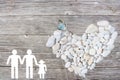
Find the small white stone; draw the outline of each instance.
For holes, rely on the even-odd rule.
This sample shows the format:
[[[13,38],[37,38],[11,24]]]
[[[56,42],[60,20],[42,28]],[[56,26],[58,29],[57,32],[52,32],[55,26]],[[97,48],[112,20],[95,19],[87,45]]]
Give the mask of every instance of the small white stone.
[[[58,58],[62,55],[60,53],[56,53],[56,57]]]
[[[65,65],[66,68],[69,68],[71,65],[70,61],[69,63],[68,61]]]
[[[115,40],[117,38],[118,34],[116,31],[111,35],[111,39]]]
[[[78,64],[79,67],[82,67],[82,63],[80,61]]]
[[[72,44],[75,44],[77,41],[75,38],[72,38]]]
[[[85,32],[87,33],[91,33],[98,32],[98,29],[96,25],[92,24],[90,24],[87,28]]]
[[[96,54],[96,50],[93,48],[92,47],[89,51],[90,56],[91,55],[95,55]]]
[[[74,68],[69,67],[68,70],[71,72],[75,71],[72,69]]]
[[[74,70],[75,74],[79,74],[79,73],[81,70],[81,68],[80,68],[76,66],[75,66]]]
[[[87,67],[84,66],[81,68],[81,72],[78,73],[81,74],[82,77],[85,77],[85,75],[88,71]]]
[[[99,27],[99,32],[104,32],[105,30],[105,28],[103,27]]]
[[[61,30],[58,30],[54,31],[54,36],[56,39],[56,43],[60,41],[61,37],[61,32],[62,34]]]
[[[85,61],[84,60],[83,56],[82,58],[81,56],[81,62]]]
[[[77,57],[77,63],[81,62],[80,61],[80,57]]]
[[[75,56],[75,53],[72,47],[71,49],[70,47],[69,51],[72,56]]]
[[[66,60],[67,59],[66,55],[62,54],[61,57],[61,59]]]
[[[81,50],[77,47],[76,47],[72,49],[76,52],[79,52]]]
[[[98,58],[100,55],[101,54],[96,54],[95,53],[94,58]]]
[[[82,45],[86,46],[86,40],[83,40],[82,43]]]
[[[95,58],[91,57],[88,62],[88,65],[91,65],[93,63],[93,59]]]
[[[72,47],[70,45],[67,46],[66,51],[69,51],[69,49]],[[69,44],[69,43],[68,43]]]
[[[106,40],[104,38],[100,38],[100,40],[103,44]]]
[[[110,51],[109,50],[105,50],[105,52],[104,50],[102,54],[100,54],[104,57],[107,57],[110,53]]]
[[[70,36],[68,36],[67,39],[70,43],[72,41],[72,37]]]
[[[93,41],[91,41],[89,42],[95,43],[99,41],[99,37],[94,37]]]
[[[90,66],[90,70],[94,69],[96,64],[94,63]]]
[[[83,66],[86,66],[87,65],[85,60],[82,61]]]
[[[89,45],[92,41],[90,39],[87,39],[86,41]]]
[[[71,66],[73,69],[76,75],[77,74],[78,74],[79,67],[75,66],[76,65],[71,65]]]
[[[82,44],[81,41],[78,41],[74,44],[77,45],[79,47],[81,47]]]
[[[104,35],[104,37],[107,41],[110,37],[110,35]]]
[[[81,70],[81,74],[82,73],[86,74],[88,70],[85,68]]]
[[[110,33],[113,33],[115,30],[115,28],[110,25],[109,24],[109,29]]]
[[[67,37],[63,37],[60,41],[60,44],[64,44],[67,43]]]
[[[104,37],[104,33],[103,32],[99,32],[98,35],[99,38],[103,38]]]
[[[70,53],[69,51],[66,51],[64,52],[66,56],[67,54],[67,56],[69,59],[73,59],[73,57]]]
[[[62,34],[65,36],[69,36],[70,34],[70,32],[68,31],[66,31]]]
[[[84,53],[88,53],[89,51],[90,50],[86,47],[84,51],[86,52]]]
[[[64,60],[65,62],[66,63],[70,60],[67,58]]]
[[[100,48],[97,50],[97,54],[101,54],[102,52],[102,48]]]
[[[79,57],[83,57],[84,53],[80,53],[79,56]]]
[[[60,45],[61,44],[57,43],[52,47],[53,51],[55,51],[59,50],[60,46]]]
[[[96,33],[90,33],[91,38],[92,37],[95,37]]]
[[[105,20],[101,21],[99,21],[98,20],[97,25],[103,27],[108,27],[109,26],[109,22]]]
[[[116,40],[110,39],[108,43],[107,42],[108,47],[109,45],[113,45],[115,41]]]
[[[89,56],[86,52],[83,57],[87,62],[90,58],[90,54]]]
[[[94,45],[93,48],[96,50],[100,49],[97,47],[99,46]]]
[[[95,62],[98,63],[103,60],[103,57],[101,56],[99,56],[96,60]]]
[[[114,45],[109,45],[108,47],[107,45],[107,50],[110,50],[110,52],[113,48],[114,50]]]
[[[46,44],[46,47],[52,47],[55,43],[55,38],[56,37],[53,36],[49,37],[49,38]]]
[[[82,40],[86,40],[87,39],[87,35],[84,33],[82,36]]]
[[[76,38],[74,39],[78,40],[78,37],[75,33],[74,35],[73,33],[72,38]]]
[[[85,73],[79,73],[79,77],[80,76],[84,78],[85,78]]]
[[[77,55],[73,57],[74,66],[75,65],[77,65]]]

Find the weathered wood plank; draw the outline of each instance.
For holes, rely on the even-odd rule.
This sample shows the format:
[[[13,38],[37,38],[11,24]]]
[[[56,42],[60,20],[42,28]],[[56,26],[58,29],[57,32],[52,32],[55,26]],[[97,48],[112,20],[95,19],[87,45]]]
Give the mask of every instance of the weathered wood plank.
[[[114,2],[111,0],[110,2],[108,1],[102,1],[98,0],[100,1],[90,1],[70,2],[69,1],[65,2],[59,1],[61,2],[47,2],[39,3],[41,2],[32,3],[34,2],[28,3],[30,2],[24,3],[14,3],[14,1],[10,2],[7,2],[1,1],[0,8],[0,16],[11,15],[119,15],[120,13],[120,8],[119,10],[120,5],[119,3],[120,1],[118,0]]]
[[[120,69],[118,68],[96,68],[93,70],[88,71],[87,75],[86,73],[86,78],[82,78],[74,74],[69,72],[70,71],[67,71],[68,77],[69,75],[68,80],[76,80],[74,79],[83,80],[119,80],[120,79],[120,75],[119,77],[120,73],[116,71],[120,71]]]
[[[28,49],[32,49],[33,50],[33,54],[37,57],[37,60],[41,59],[45,59],[48,68],[48,72],[46,77],[47,79],[45,80],[120,80],[120,48],[120,26],[120,7],[120,0],[0,0],[0,80],[10,80],[10,65],[6,66],[6,61],[9,55],[11,55],[11,51],[12,49],[16,49],[18,50],[18,54],[22,57],[26,54],[26,50]],[[88,72],[87,77],[88,78],[83,79],[73,73],[71,73],[67,70],[66,70],[64,66],[64,62],[60,59],[58,59],[52,54],[52,50],[49,48],[45,47],[45,44],[48,38],[48,35],[52,34],[55,29],[56,31],[56,27],[58,23],[58,19],[61,19],[65,21],[69,30],[76,34],[81,35],[85,32],[85,30],[89,24],[94,23],[94,25],[97,21],[102,20],[109,20],[113,26],[115,26],[116,30],[118,31],[119,35],[115,43],[115,47],[111,54],[107,57],[101,62],[97,64],[95,69]],[[21,65],[20,68],[20,80],[26,80],[25,77],[25,65]],[[37,73],[39,67],[35,66],[34,67],[34,80],[38,80],[39,77]]]
[[[84,33],[86,28],[87,28],[88,25],[92,23],[95,24],[96,24],[97,21],[102,20],[106,20],[110,21],[110,24],[114,26],[115,26],[115,27],[119,33],[120,31],[120,26],[119,28],[120,24],[120,16],[3,16],[5,17],[0,17],[0,34],[8,34],[6,35],[13,34],[24,34],[41,35],[48,35],[52,34],[55,29],[56,31],[56,29],[58,25],[58,20],[61,19],[66,23],[69,30],[76,34],[80,34],[80,35]]]
[[[40,53],[42,52],[34,53],[34,52],[38,52],[37,51],[33,51],[34,56],[35,55],[36,56],[38,61],[41,59],[44,59],[48,65],[48,66],[50,69],[52,65],[53,67],[51,68],[64,68],[64,64],[62,64],[62,62],[60,61],[62,61],[59,57],[58,60],[55,56],[54,54],[53,56],[52,52],[50,53]],[[120,52],[112,52],[108,57],[104,58],[104,60],[97,64],[96,67],[101,67],[99,68],[104,67],[112,68],[116,67],[120,68],[120,55],[119,54]],[[0,52],[0,66],[7,66],[6,63],[8,56],[11,55],[11,51],[7,52]],[[26,56],[26,49],[22,50],[19,50],[18,48],[18,53],[22,58],[25,54]]]
[[[18,53],[22,56],[26,54],[26,51],[27,49],[32,47],[33,51],[33,54],[34,52],[37,58],[38,59],[43,58],[47,60],[45,60],[48,65],[48,68],[51,68],[52,65],[53,69],[59,69],[64,68],[63,63],[62,65],[61,60],[58,59],[50,59],[54,57],[54,58],[56,57],[52,54],[51,55],[51,56],[52,57],[48,57],[46,56],[50,56],[50,54],[49,53],[45,54],[47,53],[44,54],[41,52],[46,52],[46,48],[47,49],[44,45],[47,39],[47,37],[46,36],[42,36],[36,35],[30,36],[26,38],[24,35],[14,35],[14,36],[9,35],[3,36],[5,35],[0,35],[0,46],[1,44],[0,53],[0,63],[3,64],[4,67],[7,59],[7,57],[12,53],[10,53],[12,49],[16,48],[17,50],[18,48]],[[110,70],[112,69],[114,72],[115,70],[111,68],[119,68],[120,68],[120,56],[119,54],[120,52],[116,52],[119,51],[119,44],[116,44],[118,48],[116,49],[115,47],[116,51],[115,52],[111,52],[113,53],[111,54],[104,60],[99,64],[97,64],[96,68],[106,68],[104,67],[108,68],[108,66]],[[100,79],[98,78],[102,79],[100,78],[106,79],[110,79],[107,77],[100,77],[103,76],[107,76],[107,73],[106,75],[102,75],[105,73],[97,74],[97,76],[95,72],[94,74],[96,75],[92,76],[91,75],[93,75],[93,72],[91,72],[90,77],[89,79]],[[114,76],[116,77],[112,77],[111,79],[119,79],[119,76]],[[113,76],[114,75],[109,73],[108,76],[111,75]],[[50,50],[52,49],[47,50],[51,53],[52,53]],[[51,79],[55,79],[57,80],[58,78],[57,79],[55,78],[49,78]],[[39,44],[40,46],[39,47],[37,42],[39,42]],[[119,73],[116,72],[116,74],[120,75],[119,74]],[[42,45],[44,47],[42,48],[41,48]],[[68,77],[69,79],[70,74]],[[23,80],[25,78],[21,79]],[[74,79],[78,79],[76,78],[74,78]],[[96,72],[99,70],[95,71]],[[50,74],[49,76],[51,76]],[[5,78],[4,80],[6,80]],[[65,78],[64,80],[66,80]],[[42,56],[41,54],[42,53]],[[47,58],[49,59],[46,59]],[[97,77],[94,77],[95,76]],[[78,78],[79,79],[79,76]]]
[[[47,48],[46,45],[47,39],[48,41],[48,36],[44,36],[34,35],[30,35],[26,37],[27,36],[21,35],[11,35],[13,36],[9,35],[0,35],[0,52],[9,52],[13,49],[17,49],[20,50],[21,55],[23,53],[28,49],[32,49],[34,53],[51,53],[52,51],[52,49],[51,48]],[[118,52],[120,52],[119,47],[120,47],[119,42],[120,44],[119,38],[118,36],[118,41],[117,39],[115,45],[116,45],[114,49],[113,48],[113,53]]]
[[[33,51],[33,54],[34,52],[38,60],[41,58],[44,58],[47,64],[48,64],[48,68],[51,69],[51,65],[53,70],[56,69],[64,69],[64,67],[60,59],[51,59],[51,58],[55,57],[52,53],[50,48],[49,50],[46,49],[49,49],[45,47],[45,43],[48,37],[47,36],[31,35],[27,37],[26,37],[23,35],[0,35],[0,46],[1,44],[0,52],[1,56],[0,54],[0,63],[4,66],[6,66],[6,63],[5,65],[8,56],[11,54],[11,50],[15,48],[18,49],[18,53],[22,56],[26,54],[26,51],[27,49],[32,47]],[[120,54],[119,48],[119,44],[115,44],[117,47],[117,49],[113,50],[112,54],[111,54],[100,63],[98,64],[97,65],[95,69],[97,68],[101,68],[103,69],[97,69],[96,71],[92,72],[89,74],[88,73],[88,78],[91,79],[119,79],[119,70],[118,70],[120,67],[120,57],[119,52]],[[80,79],[80,77],[76,77],[70,78],[73,74],[69,75],[68,76],[68,80]],[[106,70],[107,72],[105,76],[103,72],[100,71],[103,70],[104,70],[104,68],[110,68]],[[49,77],[48,79],[59,80],[59,78],[59,77],[57,78],[53,77]],[[62,79],[65,80],[67,79],[64,77],[62,78],[60,78],[60,80]],[[47,53],[43,54],[42,52],[47,52],[48,51],[50,52],[48,53],[46,54]],[[24,80],[24,77],[20,78],[20,79]],[[52,72],[51,75],[47,74],[50,76],[52,75],[54,76]],[[4,80],[8,80],[7,79],[2,77]],[[118,68],[116,71],[116,69],[114,70],[114,68]],[[116,76],[114,76],[112,75],[116,74]],[[108,76],[113,76],[109,78]],[[63,74],[65,75],[65,73],[60,73]],[[49,56],[50,56],[51,55],[51,57],[46,57]],[[99,71],[99,73],[95,73],[97,72]],[[5,72],[3,71],[1,71],[0,69],[1,72]],[[94,77],[95,75],[97,77]],[[43,46],[42,48],[40,47]],[[52,54],[48,54],[50,53],[51,53]],[[112,72],[113,70],[113,73],[110,72]],[[60,74],[59,71],[58,73]],[[9,80],[9,77],[7,77],[8,78]],[[94,76],[92,76],[93,74]],[[41,54],[42,53],[42,56]],[[47,58],[49,59],[46,59]],[[24,65],[23,66],[24,68]],[[110,70],[112,71],[109,71]],[[21,77],[21,74],[20,75]]]
[[[102,80],[113,80],[111,79],[115,80],[119,80],[120,78],[119,74],[120,76],[120,69],[118,68],[95,68],[95,69],[88,72],[88,74],[86,74],[86,78],[84,79],[83,79],[80,77],[79,77],[73,73],[71,73],[64,69],[48,69],[48,71],[46,75],[47,80],[50,80],[48,79],[53,80],[77,80],[75,79],[80,80],[78,79],[83,80],[87,80],[85,79],[90,80],[95,80],[93,79]],[[0,71],[1,78],[3,80],[9,80],[10,78],[10,67],[0,67],[0,68],[1,73]],[[19,68],[19,79],[22,80],[26,80],[25,77],[25,68]],[[38,67],[36,70],[34,67],[34,79],[37,80],[38,80],[39,76],[37,73],[38,71]],[[68,78],[66,77],[69,76]]]
[[[9,2],[10,4],[10,2],[19,3],[36,3],[40,2],[41,3],[54,2],[86,2],[90,3],[91,2],[95,2],[108,3],[118,3],[120,1],[118,0],[108,0],[110,1],[102,0],[0,0],[1,3],[5,3]]]
[[[62,65],[62,61],[64,61],[59,58],[56,58],[55,55],[54,55],[50,53],[40,53],[36,54],[38,53],[32,53],[36,56],[38,62],[40,59],[46,60],[45,61],[47,65],[48,63],[48,68],[54,68],[52,69],[56,68],[54,69],[59,68],[65,68],[64,65],[63,63]],[[109,68],[113,68],[117,67],[120,68],[120,55],[115,53],[113,55],[112,53],[107,57],[102,60],[104,61],[102,61],[96,65],[96,67],[101,68],[108,67]],[[7,59],[10,54],[11,56],[11,53],[1,53],[0,56],[0,66],[8,66],[10,65],[6,65]],[[19,53],[18,53],[21,57],[22,59],[24,55]],[[25,53],[24,53],[25,55],[27,54]],[[52,66],[54,67],[51,67]]]
[[[67,80],[67,76],[65,74],[65,69],[48,69],[48,71],[46,75],[46,79],[44,80]],[[0,79],[3,80],[10,80],[11,78],[10,73],[11,75],[10,71],[10,67],[0,67]],[[25,74],[25,68],[19,68],[19,80],[26,80],[25,76],[26,72]],[[34,67],[34,80],[39,80],[38,69],[39,68],[35,69]]]

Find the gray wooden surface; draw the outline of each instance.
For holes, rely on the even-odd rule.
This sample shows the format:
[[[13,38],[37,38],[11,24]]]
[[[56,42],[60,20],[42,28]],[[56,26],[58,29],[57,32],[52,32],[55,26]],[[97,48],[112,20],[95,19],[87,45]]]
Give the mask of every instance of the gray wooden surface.
[[[64,62],[60,59],[56,58],[52,53],[51,49],[50,48],[46,48],[45,45],[49,35],[53,33],[53,31],[57,29],[56,28],[59,19],[63,19],[69,29],[69,30],[76,34],[81,35],[85,30],[88,25],[92,23],[96,24],[95,23],[100,20],[108,20],[117,30],[119,34],[119,35],[115,43],[115,47],[111,54],[107,57],[101,62],[97,64],[96,68],[94,70],[90,70],[87,74],[85,80],[116,80],[120,80],[120,0],[0,0],[0,80],[10,80],[10,65],[6,65],[6,61],[9,55],[11,55],[11,51],[12,49],[16,49],[18,50],[18,54],[22,57],[26,54],[26,50],[28,49],[32,49],[33,50],[33,54],[36,56],[38,61],[41,59],[45,60],[48,68],[48,71],[46,76],[46,80],[84,80],[80,77],[75,75],[74,73],[70,73],[69,71],[64,68]],[[25,65],[21,65],[19,69],[19,80],[26,80],[25,77]],[[37,73],[39,67],[35,66],[34,67],[34,80],[39,80],[39,77]]]

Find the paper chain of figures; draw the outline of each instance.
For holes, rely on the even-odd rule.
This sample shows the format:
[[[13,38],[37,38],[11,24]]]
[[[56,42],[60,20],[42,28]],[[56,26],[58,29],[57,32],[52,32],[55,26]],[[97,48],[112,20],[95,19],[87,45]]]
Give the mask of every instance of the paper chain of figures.
[[[61,22],[58,27],[58,30],[54,31],[53,35],[50,36],[46,44],[47,47],[52,47],[53,53],[54,55],[55,53],[57,58],[61,57],[61,59],[65,61],[65,68],[66,68],[71,72],[73,72],[78,75],[82,77],[85,77],[85,74],[90,70],[94,69],[95,65],[100,62],[103,58],[108,56],[111,52],[111,51],[114,47],[114,43],[116,38],[118,34],[114,27],[111,26],[108,21],[101,21],[97,22],[97,25],[91,24],[88,26],[85,32],[82,36],[79,36],[67,30],[66,26]]]

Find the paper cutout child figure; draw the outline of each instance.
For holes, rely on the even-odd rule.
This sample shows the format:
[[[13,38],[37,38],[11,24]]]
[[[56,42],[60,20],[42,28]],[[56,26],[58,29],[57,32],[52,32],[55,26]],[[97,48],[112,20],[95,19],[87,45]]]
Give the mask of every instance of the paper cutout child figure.
[[[7,62],[7,66],[11,60],[11,78],[14,79],[18,79],[18,64],[19,66],[18,62],[19,64],[19,60],[21,64],[21,58],[18,54],[17,56],[17,50],[13,49],[15,50],[12,50],[12,54],[14,55],[10,55],[8,58]]]
[[[46,75],[47,68],[46,64],[43,63],[46,63],[42,60],[40,60],[38,66],[39,66],[39,70],[38,73],[40,77],[40,79],[44,79],[45,77],[45,73]]]
[[[32,54],[32,50],[28,49],[27,52],[27,56],[26,54],[23,58],[22,65],[26,59],[26,78],[29,79],[33,79],[33,62],[34,64],[34,61],[37,66],[37,61],[35,56],[33,55]]]

